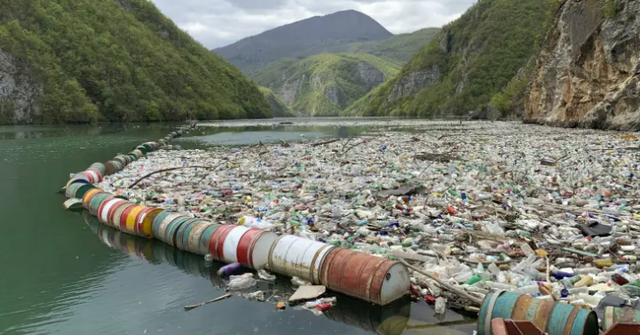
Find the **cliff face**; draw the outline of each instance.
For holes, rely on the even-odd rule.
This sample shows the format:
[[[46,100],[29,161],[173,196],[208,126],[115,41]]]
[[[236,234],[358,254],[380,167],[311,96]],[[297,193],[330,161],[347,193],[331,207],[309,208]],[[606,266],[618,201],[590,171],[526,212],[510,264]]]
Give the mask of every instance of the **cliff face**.
[[[578,126],[602,129],[616,129],[621,130],[640,129],[640,2],[635,0],[567,0],[560,9],[538,59],[532,82],[525,106],[525,122],[531,122],[568,127]]]
[[[0,124],[13,122],[24,123],[32,122],[33,118],[38,116],[40,112],[37,102],[41,97],[43,92],[41,86],[36,84],[31,78],[20,71],[20,65],[14,57],[4,52],[0,48]]]

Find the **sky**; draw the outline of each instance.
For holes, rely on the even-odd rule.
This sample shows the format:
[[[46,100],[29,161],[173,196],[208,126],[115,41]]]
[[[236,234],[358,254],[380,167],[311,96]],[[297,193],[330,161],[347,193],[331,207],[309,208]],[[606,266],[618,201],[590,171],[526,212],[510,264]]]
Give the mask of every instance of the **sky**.
[[[377,21],[394,34],[407,33],[428,27],[439,27],[457,18],[465,12],[476,0],[151,0],[162,12],[206,47],[211,49],[228,45],[246,37],[256,35],[273,28],[314,16],[330,14],[339,11],[352,9],[365,13]]]

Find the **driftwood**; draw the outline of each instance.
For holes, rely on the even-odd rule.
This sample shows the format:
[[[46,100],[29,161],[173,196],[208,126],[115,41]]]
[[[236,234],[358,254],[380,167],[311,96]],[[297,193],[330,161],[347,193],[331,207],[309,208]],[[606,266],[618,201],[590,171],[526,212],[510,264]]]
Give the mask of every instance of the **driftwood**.
[[[232,296],[231,294],[226,294],[217,298],[213,299],[207,301],[192,305],[185,306],[184,309],[187,311],[203,306],[207,304],[223,300],[228,298]]]
[[[142,177],[137,180],[131,185],[128,188],[130,189],[134,187],[143,180],[153,175],[160,173],[172,171],[182,169],[194,168],[213,169],[217,168],[217,165],[216,167],[204,166],[183,166],[181,167],[176,167],[164,169],[152,172]]]
[[[315,147],[316,147],[328,144],[334,143],[340,141],[340,139],[332,139],[334,140],[330,140],[322,142],[315,143],[310,146]]]
[[[364,140],[360,142],[353,145],[341,153],[340,156],[344,156],[347,152],[356,147],[363,144],[368,142],[368,140]]]
[[[463,298],[467,299],[476,305],[481,307],[483,300],[470,294],[464,290],[455,287],[426,272],[414,266],[407,263],[403,258],[399,261],[409,268],[421,274],[426,276],[435,281],[441,286]]]

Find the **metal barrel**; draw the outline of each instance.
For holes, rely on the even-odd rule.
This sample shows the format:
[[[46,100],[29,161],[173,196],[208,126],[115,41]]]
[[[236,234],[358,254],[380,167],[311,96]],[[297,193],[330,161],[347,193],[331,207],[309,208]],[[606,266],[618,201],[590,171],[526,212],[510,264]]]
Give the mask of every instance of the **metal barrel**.
[[[222,261],[221,257],[224,240],[227,235],[229,230],[230,230],[237,226],[226,225],[222,225],[222,226],[215,230],[211,238],[209,246],[210,253],[215,260]]]
[[[100,222],[106,225],[111,225],[111,223],[109,219],[109,214],[113,208],[115,206],[118,204],[122,204],[128,202],[119,198],[111,198],[111,199],[105,202],[104,203],[101,207],[97,213],[97,217]]]
[[[478,335],[493,335],[491,320],[495,318],[500,318],[518,320],[526,320],[532,322],[535,326],[551,335],[598,335],[598,319],[594,312],[564,303],[559,303],[549,300],[536,299],[526,295],[508,292],[495,292],[487,295],[480,310],[478,322]]]
[[[178,213],[163,212],[157,216],[152,227],[152,233],[154,238],[158,239],[163,242],[169,244],[166,238],[167,234],[166,234],[168,226],[175,220],[183,216]]]
[[[108,214],[108,218],[109,226],[113,227],[115,229],[119,230],[121,229],[120,222],[120,218],[124,210],[129,206],[135,205],[134,204],[127,201],[123,201],[114,205],[111,209]]]
[[[164,211],[162,208],[149,207],[141,212],[137,220],[136,224],[138,236],[144,237],[150,239],[153,237],[152,231],[152,227],[155,217]]]
[[[135,208],[138,206],[132,202],[130,205],[124,206],[123,210],[121,212],[120,216],[115,218],[115,220],[119,220],[118,221],[119,230],[126,232],[127,230],[127,226],[126,224],[129,213]]]
[[[130,209],[128,213],[126,220],[126,227],[123,231],[132,235],[138,235],[136,224],[137,223],[137,219],[139,215],[144,209],[149,207],[137,205]]]
[[[320,284],[320,271],[322,263],[327,254],[333,247],[324,243],[318,242],[292,235],[285,235],[277,239],[273,244],[269,252],[268,263],[269,270],[281,274],[291,276],[296,276],[316,284]]]
[[[253,228],[246,232],[239,241],[236,254],[238,262],[247,267],[255,269],[260,269],[267,266],[271,247],[278,238],[277,234],[267,231]]]
[[[68,185],[66,188],[65,192],[65,196],[70,199],[73,198],[75,198],[75,195],[80,186],[84,185],[85,184],[77,183],[73,183],[75,184]]]
[[[111,175],[118,171],[119,171],[118,166],[119,163],[114,161],[108,161],[104,164],[105,166],[105,176],[107,175]]]
[[[83,172],[84,173],[86,173],[90,175],[91,177],[91,181],[89,181],[93,184],[98,183],[102,181],[102,177],[101,173],[97,170],[93,169],[88,169]]]
[[[84,208],[88,210],[89,210],[90,201],[91,201],[94,196],[104,191],[100,190],[102,189],[95,188],[86,192],[82,198],[82,203]]]
[[[93,163],[90,167],[89,165],[89,169],[93,169],[97,170],[100,174],[100,175],[104,176],[105,175],[106,167],[103,163],[95,162],[97,163]]]
[[[192,222],[184,231],[181,237],[182,241],[181,243],[184,251],[194,252],[190,249],[194,244],[189,245],[190,237],[194,232],[194,230],[197,230],[201,223],[205,221],[200,218],[195,218]],[[198,243],[199,237],[193,236],[194,241],[195,245],[197,251],[198,247]],[[200,233],[196,231],[195,233],[197,234]]]
[[[332,290],[354,297],[380,305],[385,305],[405,295],[410,285],[410,279],[408,269],[402,264],[371,255],[342,248],[334,248],[327,255],[322,264],[321,271],[321,283]]]
[[[604,317],[602,321],[603,325],[602,326],[603,330],[607,330],[617,323],[640,323],[640,311],[636,310],[631,307],[612,307],[608,306],[610,307],[605,307]]]
[[[97,216],[97,213],[101,205],[107,200],[113,197],[113,195],[109,193],[104,192],[96,195],[92,198],[89,204],[89,211],[92,215]]]
[[[172,221],[168,226],[165,232],[164,241],[168,244],[172,246],[176,246],[177,241],[176,236],[177,236],[177,232],[183,224],[192,219],[191,217],[182,216]]]
[[[216,230],[220,228],[222,225],[215,224],[215,225],[210,226],[204,230],[200,238],[199,243],[199,254],[205,255],[210,253],[210,244],[213,236]]]
[[[219,256],[222,261],[226,263],[234,263],[238,261],[237,254],[238,246],[239,242],[242,237],[249,229],[249,228],[242,226],[232,226],[228,233],[221,242],[218,247]]]
[[[179,249],[185,251],[186,251],[186,248],[184,236],[187,235],[188,237],[188,233],[191,229],[198,221],[198,219],[194,218],[190,218],[192,219],[187,220],[177,229],[175,237],[175,246]]]
[[[86,193],[90,190],[97,188],[91,184],[82,184],[77,190],[75,193],[75,198],[80,199],[82,199]]]
[[[187,236],[187,240],[186,247],[187,251],[204,256],[208,253],[208,250],[204,250],[204,253],[201,252],[200,241],[204,232],[210,227],[216,225],[212,222],[204,221],[200,221],[193,227]]]

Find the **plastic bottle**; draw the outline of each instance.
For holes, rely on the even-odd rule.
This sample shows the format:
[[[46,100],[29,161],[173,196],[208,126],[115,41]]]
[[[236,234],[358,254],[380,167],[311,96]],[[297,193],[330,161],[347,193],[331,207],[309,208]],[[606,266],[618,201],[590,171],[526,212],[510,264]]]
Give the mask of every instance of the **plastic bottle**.
[[[583,276],[579,281],[574,284],[575,289],[576,288],[580,288],[584,286],[588,286],[592,284],[594,282],[594,278],[591,276]]]
[[[517,291],[518,293],[525,294],[530,294],[530,295],[534,294],[539,293],[539,288],[537,284],[533,284],[535,285],[530,285],[518,288]]]
[[[437,315],[441,315],[446,313],[446,304],[447,300],[446,299],[442,297],[438,297],[436,300],[435,305],[435,312]]]

